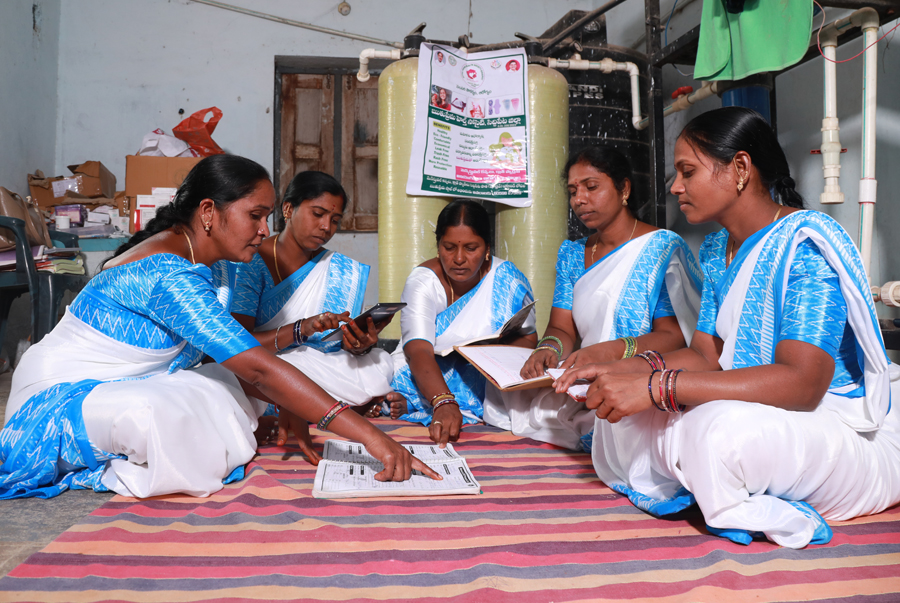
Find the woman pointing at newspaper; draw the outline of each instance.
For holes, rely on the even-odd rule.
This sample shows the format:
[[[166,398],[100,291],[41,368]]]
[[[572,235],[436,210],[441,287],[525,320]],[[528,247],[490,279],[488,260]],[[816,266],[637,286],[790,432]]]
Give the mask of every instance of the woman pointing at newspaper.
[[[682,347],[690,338],[696,323],[699,306],[700,272],[692,253],[678,234],[642,223],[635,217],[639,204],[632,193],[632,170],[627,158],[612,148],[590,147],[572,156],[563,169],[571,207],[583,224],[597,232],[584,239],[564,242],[558,252],[556,284],[548,328],[535,351],[520,371],[525,379],[543,376],[545,369],[607,362],[627,358],[645,349],[669,351]],[[589,449],[594,415],[582,404],[550,388],[501,392],[488,385],[484,414],[485,421],[518,434],[573,449]],[[580,338],[581,349],[574,348]]]
[[[401,299],[408,304],[401,314],[402,341],[393,355],[395,367],[393,387],[406,401],[391,402],[391,417],[429,425],[430,439],[442,445],[457,439],[463,423],[469,424],[481,422],[485,379],[476,369],[461,358],[442,354],[458,344],[496,333],[506,321],[534,298],[528,279],[511,263],[492,256],[490,252],[491,231],[488,214],[479,203],[468,200],[457,200],[446,206],[439,215],[436,228],[438,256],[415,268],[407,279]],[[535,345],[533,309],[521,331],[509,344],[530,347]]]
[[[54,330],[24,354],[13,376],[4,429],[0,433],[0,498],[54,496],[69,487],[102,489],[141,498],[178,492],[204,497],[222,488],[223,481],[242,477],[242,468],[255,454],[254,432],[261,409],[245,396],[238,378],[250,383],[296,415],[364,444],[385,466],[378,479],[397,481],[408,479],[413,468],[438,476],[370,423],[328,395],[300,371],[269,353],[228,313],[234,280],[233,262],[249,262],[268,232],[266,220],[275,205],[275,192],[265,169],[251,160],[229,155],[216,155],[200,161],[187,176],[171,204],[165,207],[111,259],[78,295]],[[197,366],[204,354],[218,362]]]

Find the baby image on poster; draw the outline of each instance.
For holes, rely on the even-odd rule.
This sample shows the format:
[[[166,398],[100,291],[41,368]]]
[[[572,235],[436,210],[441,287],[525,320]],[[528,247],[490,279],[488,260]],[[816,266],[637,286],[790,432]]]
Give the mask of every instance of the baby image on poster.
[[[499,138],[499,142],[488,146],[492,157],[488,162],[491,166],[512,169],[522,168],[525,164],[522,154],[522,143],[515,140],[513,136],[507,132],[502,132]]]

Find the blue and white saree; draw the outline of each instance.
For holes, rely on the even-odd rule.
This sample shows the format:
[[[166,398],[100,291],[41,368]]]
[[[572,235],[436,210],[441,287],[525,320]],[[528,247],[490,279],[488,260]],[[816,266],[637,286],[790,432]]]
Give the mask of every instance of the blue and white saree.
[[[430,403],[421,397],[402,348],[410,341],[420,339],[430,342],[436,352],[452,349],[454,345],[496,333],[504,323],[525,305],[533,301],[532,289],[527,279],[513,263],[493,257],[490,271],[475,287],[448,307],[444,289],[435,273],[426,267],[416,267],[407,279],[401,299],[408,304],[401,314],[402,341],[393,354],[395,370],[392,388],[407,399],[408,413],[400,419],[430,425],[432,418]],[[481,422],[486,379],[472,365],[454,353],[446,357],[435,356],[445,381],[458,402],[466,425]],[[526,332],[534,330],[535,318],[533,308],[523,327]]]
[[[276,286],[261,256],[256,254],[250,263],[239,267],[233,312],[255,317],[257,331],[269,331],[303,318],[326,312],[341,313],[347,311],[353,317],[361,313],[370,267],[341,254],[324,250]],[[305,345],[285,350],[278,356],[300,370],[332,396],[353,405],[362,405],[389,393],[393,370],[391,356],[382,349],[374,349],[368,354],[356,356],[341,349],[341,341],[322,342],[323,333],[315,333]]]
[[[581,271],[569,295],[564,284],[571,280],[566,274],[558,274],[553,306],[571,310],[583,347],[625,336],[636,337],[650,332],[654,318],[675,315],[686,341],[690,342],[696,324],[700,303],[700,270],[692,253],[680,236],[668,230],[657,230],[625,243],[584,270],[584,241],[567,242],[560,251],[556,270]],[[564,393],[559,395],[551,388],[502,392],[488,385],[485,403],[485,421],[514,433],[575,450],[585,447],[590,450],[590,435],[594,429],[593,412]],[[600,431],[620,428],[606,423]]]
[[[868,284],[857,252],[847,233],[829,216],[806,210],[785,217],[746,240],[731,264],[725,268],[726,232],[709,235],[700,253],[706,277],[699,327],[725,341],[719,363],[724,371],[773,363],[778,342],[787,339],[809,342],[832,354],[836,368],[831,388],[813,412],[790,411],[750,401],[718,400],[690,408],[683,414],[672,415],[651,409],[633,416],[632,429],[613,438],[595,438],[592,458],[599,477],[612,488],[628,495],[636,505],[658,516],[676,512],[697,501],[712,532],[727,532],[732,540],[748,542],[752,534],[761,533],[778,544],[794,548],[827,541],[831,532],[809,504],[825,518],[841,520],[878,512],[900,501],[900,418],[891,410],[891,392],[900,393],[884,350]],[[836,331],[831,343],[818,332]],[[598,430],[607,422],[597,419]]]
[[[257,418],[262,411],[245,396],[236,377],[220,365],[210,364],[192,369],[205,352],[220,362],[259,344],[228,313],[235,272],[229,262],[219,262],[211,269],[170,254],[159,254],[99,272],[73,301],[59,325],[24,354],[13,376],[6,423],[0,435],[0,498],[55,496],[68,488],[110,489],[127,496],[143,497],[180,492],[203,497],[222,488],[223,480],[242,477],[243,466],[255,454]]]

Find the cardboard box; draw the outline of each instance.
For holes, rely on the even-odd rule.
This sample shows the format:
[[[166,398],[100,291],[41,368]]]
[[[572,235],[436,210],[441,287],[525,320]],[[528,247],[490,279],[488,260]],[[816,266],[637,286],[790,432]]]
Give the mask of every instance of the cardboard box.
[[[88,161],[78,165],[67,166],[75,176],[81,176],[81,189],[74,191],[86,197],[94,197],[115,198],[116,178],[100,161]]]
[[[154,187],[167,187],[178,188],[188,173],[201,159],[190,157],[180,158],[140,156],[136,155],[128,155],[126,159],[126,177],[125,196],[134,199],[139,195],[151,195]]]
[[[172,194],[166,194],[160,195],[153,194],[149,195],[137,195],[135,206],[132,212],[132,218],[130,221],[130,226],[132,234],[137,231],[143,229],[149,221],[155,217],[157,210],[161,207],[171,203],[173,196]]]
[[[45,177],[40,170],[28,175],[28,181],[30,194],[40,209],[47,209],[59,205],[66,205],[80,203],[90,199],[90,203],[114,205],[114,201],[116,178],[107,168],[97,161],[89,161],[82,164],[69,166],[74,175],[69,177]]]

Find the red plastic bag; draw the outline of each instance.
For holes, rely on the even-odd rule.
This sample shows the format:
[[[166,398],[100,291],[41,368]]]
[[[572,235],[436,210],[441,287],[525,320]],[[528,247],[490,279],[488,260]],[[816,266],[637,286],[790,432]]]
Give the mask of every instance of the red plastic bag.
[[[195,112],[173,128],[173,136],[189,144],[192,149],[196,151],[203,157],[225,153],[213,140],[211,136],[224,113],[217,107],[211,107]],[[210,111],[213,115],[207,122],[205,118]]]

